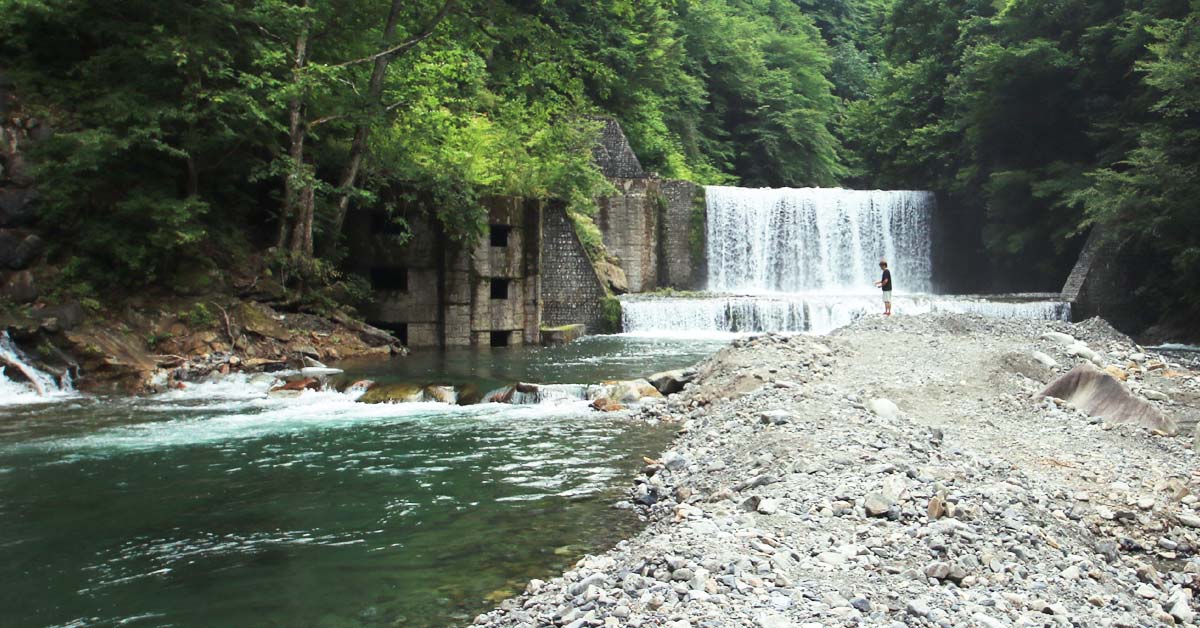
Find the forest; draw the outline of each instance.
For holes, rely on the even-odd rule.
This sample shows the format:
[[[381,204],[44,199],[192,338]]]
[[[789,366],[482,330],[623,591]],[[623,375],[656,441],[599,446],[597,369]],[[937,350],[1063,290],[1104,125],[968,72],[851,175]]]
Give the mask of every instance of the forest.
[[[1023,289],[1060,283],[1093,226],[1137,264],[1141,299],[1152,309],[1200,308],[1200,210],[1200,0],[413,0],[0,0],[0,69],[24,115],[47,121],[54,130],[29,155],[38,184],[40,223],[48,235],[61,293],[104,299],[120,288],[169,283],[190,268],[239,263],[258,253],[296,286],[354,285],[336,269],[348,253],[340,234],[347,212],[366,206],[390,208],[399,223],[413,207],[435,217],[453,238],[472,239],[484,231],[478,198],[495,194],[566,199],[574,216],[586,217],[608,185],[590,159],[601,115],[619,120],[641,162],[658,175],[710,184],[928,189],[977,220],[996,289]]]

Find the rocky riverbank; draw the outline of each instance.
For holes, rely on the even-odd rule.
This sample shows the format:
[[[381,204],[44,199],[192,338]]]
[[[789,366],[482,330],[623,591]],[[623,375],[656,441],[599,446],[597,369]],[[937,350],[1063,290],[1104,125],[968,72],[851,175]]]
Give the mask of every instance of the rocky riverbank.
[[[207,378],[238,372],[250,373],[316,366],[321,362],[356,357],[384,357],[406,352],[396,337],[339,312],[326,316],[277,310],[268,303],[225,295],[202,298],[160,299],[118,309],[89,311],[77,302],[65,305],[10,310],[0,315],[0,329],[15,341],[33,366],[61,381],[72,380],[80,389],[95,392],[152,393],[185,386]]]
[[[1194,593],[1200,586],[1200,476],[1195,471],[1192,438],[1200,387],[1198,373],[1148,354],[1099,320],[1077,324],[990,320],[963,316],[866,318],[830,337],[764,337],[742,340],[700,365],[698,380],[676,395],[639,411],[647,419],[678,421],[680,435],[672,449],[648,461],[625,506],[638,508],[649,523],[643,533],[547,582],[531,581],[524,594],[477,618],[475,624],[493,626],[764,626],[1125,626],[1192,625],[1195,621]],[[1161,435],[1139,426],[1095,417],[1038,394],[1046,385],[1084,361],[1098,365],[1174,424]]]

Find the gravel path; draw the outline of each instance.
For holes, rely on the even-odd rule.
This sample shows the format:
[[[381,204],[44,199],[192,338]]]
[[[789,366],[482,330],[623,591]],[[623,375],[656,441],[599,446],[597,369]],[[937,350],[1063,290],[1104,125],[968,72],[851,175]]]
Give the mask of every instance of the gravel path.
[[[828,337],[761,337],[742,340],[700,365],[700,379],[664,403],[641,410],[647,420],[680,420],[680,436],[671,450],[648,464],[630,494],[649,523],[645,531],[549,582],[532,581],[525,593],[475,621],[489,626],[760,626],[764,627],[905,626],[1131,626],[1192,625],[1196,620],[1193,593],[1200,589],[1200,502],[1190,434],[1200,394],[1200,375],[1146,353],[1099,320],[1074,325],[947,316],[867,318]],[[1111,425],[1035,395],[1046,383],[1086,358],[1127,379],[1127,385],[1182,422],[1188,438],[1157,436],[1140,427]],[[1092,350],[1086,351],[1046,332],[1068,333]]]

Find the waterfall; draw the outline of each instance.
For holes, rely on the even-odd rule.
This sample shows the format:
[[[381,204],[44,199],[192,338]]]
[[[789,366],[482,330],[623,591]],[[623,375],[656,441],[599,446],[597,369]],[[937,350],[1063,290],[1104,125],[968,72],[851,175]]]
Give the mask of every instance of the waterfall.
[[[751,297],[737,296],[720,296],[708,298],[651,298],[623,297],[622,302],[623,331],[635,335],[694,335],[699,332],[738,333],[761,332],[801,332],[823,334],[847,325],[865,315],[880,312],[881,302],[876,296],[808,294]],[[897,314],[921,314],[935,312],[973,314],[997,318],[1013,318],[1043,320],[1071,320],[1069,303],[1051,300],[991,301],[970,297],[895,296],[892,307]]]
[[[930,226],[935,201],[932,193],[912,191],[860,191],[814,188],[792,189],[758,189],[714,186],[706,187],[707,209],[708,290],[716,292],[737,293],[836,291],[862,292],[879,279],[878,260],[887,259],[898,287],[908,294],[931,291]]]
[[[0,332],[0,388],[0,404],[15,403],[57,394],[73,392],[73,385],[68,372],[63,374],[61,380],[32,366],[28,358],[12,341],[7,331]],[[20,374],[14,379],[9,374]]]

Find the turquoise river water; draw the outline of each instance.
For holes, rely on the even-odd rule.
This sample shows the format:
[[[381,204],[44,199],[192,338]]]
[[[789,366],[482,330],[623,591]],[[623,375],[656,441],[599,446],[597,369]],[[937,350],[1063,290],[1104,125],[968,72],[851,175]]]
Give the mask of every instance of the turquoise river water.
[[[430,404],[365,405],[332,391],[278,399],[247,380],[236,378],[148,398],[70,396],[47,402],[19,394],[0,395],[0,626],[421,626],[460,625],[533,577],[549,577],[586,552],[600,551],[636,528],[633,513],[613,508],[644,456],[659,453],[672,436],[672,426],[653,427],[590,411],[583,401],[519,407],[495,404],[460,407]],[[516,381],[582,383],[637,376],[694,363],[717,349],[721,343],[595,337],[564,347],[425,353],[390,361],[342,365],[350,376],[418,383],[500,385]]]

